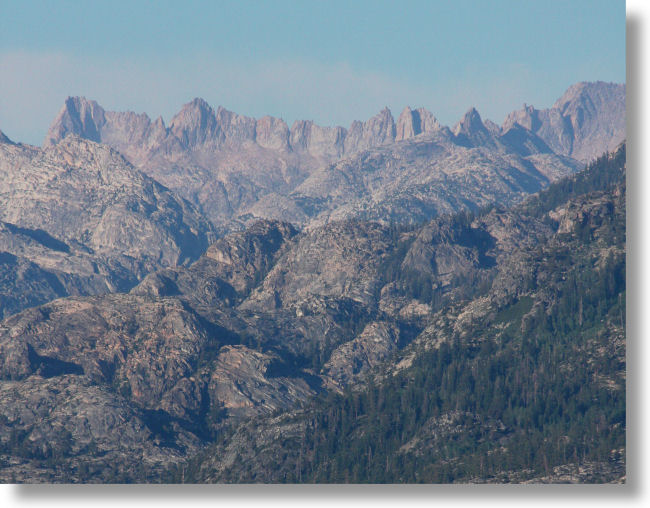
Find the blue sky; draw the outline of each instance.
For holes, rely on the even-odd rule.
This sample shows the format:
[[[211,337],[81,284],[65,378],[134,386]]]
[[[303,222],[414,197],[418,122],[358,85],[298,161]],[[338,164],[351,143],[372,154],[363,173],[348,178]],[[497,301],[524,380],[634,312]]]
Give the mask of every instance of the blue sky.
[[[0,0],[0,128],[12,139],[40,145],[49,124],[68,95],[83,95],[96,100],[107,109],[147,112],[152,117],[162,115],[166,122],[186,102],[197,96],[240,113],[258,117],[268,113],[288,120],[311,119],[323,125],[349,125],[353,119],[366,119],[388,105],[396,117],[404,106],[427,107],[445,124],[453,124],[472,105],[485,117],[500,123],[506,114],[526,102],[541,108],[550,106],[571,84],[582,80],[625,81],[625,3],[621,0],[547,0],[346,1],[235,1],[231,2],[165,1],[115,1],[105,2]]]

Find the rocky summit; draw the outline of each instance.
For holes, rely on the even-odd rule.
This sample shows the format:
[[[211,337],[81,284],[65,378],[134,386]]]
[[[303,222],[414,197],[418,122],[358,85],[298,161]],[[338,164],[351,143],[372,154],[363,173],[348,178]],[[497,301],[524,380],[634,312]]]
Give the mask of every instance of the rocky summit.
[[[539,110],[526,104],[521,110],[512,112],[504,121],[502,128],[505,131],[517,124],[537,134],[556,153],[569,156],[585,163],[601,155],[605,151],[613,151],[625,137],[625,97],[626,89],[625,84],[619,84],[599,82],[581,82],[572,86],[548,109]]]
[[[355,121],[348,127],[322,127],[308,120],[294,122],[291,128],[281,119],[268,117],[257,119],[237,114],[220,107],[215,110],[202,99],[196,99],[185,105],[166,125],[161,118],[153,121],[145,114],[106,111],[94,101],[79,97],[69,97],[48,131],[44,146],[54,146],[70,134],[109,145],[120,152],[139,169],[191,202],[221,231],[237,230],[259,218],[273,218],[301,224],[311,221],[317,215],[316,223],[321,223],[325,215],[339,218],[342,214],[368,218],[367,208],[381,207],[379,214],[416,215],[416,220],[427,219],[444,210],[481,207],[486,202],[470,192],[483,188],[483,183],[465,175],[463,185],[468,195],[458,202],[429,203],[415,187],[427,184],[423,192],[439,194],[437,187],[430,188],[430,164],[442,163],[421,140],[427,139],[453,152],[452,159],[443,162],[452,168],[475,168],[478,149],[514,160],[523,157],[525,161],[489,161],[490,167],[526,166],[556,177],[568,174],[585,162],[617,146],[624,138],[625,99],[624,86],[601,83],[582,83],[571,87],[550,110],[536,110],[528,106],[522,111],[511,113],[501,127],[489,121],[484,122],[476,109],[471,108],[452,130],[441,125],[432,113],[422,108],[404,108],[396,123],[388,108],[364,122]],[[323,170],[337,175],[336,165],[348,161],[364,169],[369,155],[379,150],[388,157],[371,160],[369,167],[373,174],[393,176],[396,169],[390,160],[404,158],[402,143],[416,144],[418,149],[410,151],[408,163],[421,167],[424,174],[410,172],[399,185],[403,195],[418,197],[403,204],[405,210],[383,210],[402,206],[402,198],[393,195],[377,196],[370,187],[355,185],[356,195],[330,203],[303,193],[304,186],[321,185]],[[515,188],[510,196],[498,195],[509,203],[520,198]],[[534,190],[538,190],[548,182],[543,177]],[[330,193],[327,182],[321,192]]]
[[[548,110],[525,106],[497,126],[471,107],[451,129],[423,108],[405,108],[396,120],[388,109],[348,127],[323,127],[305,119],[288,126],[281,118],[248,118],[195,98],[167,123],[144,114],[105,111],[96,101],[70,96],[51,126],[42,149],[13,141],[0,132],[0,482],[387,482],[480,483],[625,482],[625,86],[597,82],[575,84]]]
[[[214,228],[193,206],[132,166],[119,153],[107,146],[71,135],[56,146],[42,149],[20,144],[0,144],[0,250],[2,254],[2,272],[7,282],[0,287],[0,315],[26,307],[30,303],[43,303],[53,297],[80,294],[93,294],[128,290],[148,273],[163,267],[189,263],[198,258],[214,239]],[[32,292],[29,288],[35,284],[40,288]]]

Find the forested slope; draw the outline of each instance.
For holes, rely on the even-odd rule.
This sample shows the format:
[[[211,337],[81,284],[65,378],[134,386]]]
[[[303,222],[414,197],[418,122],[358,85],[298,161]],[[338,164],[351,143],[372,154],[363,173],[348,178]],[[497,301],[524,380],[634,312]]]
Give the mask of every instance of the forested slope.
[[[612,154],[601,158],[574,177],[560,181],[513,210],[521,218],[541,218],[553,232],[541,243],[521,246],[499,260],[486,286],[474,285],[457,298],[443,302],[415,341],[372,372],[365,384],[319,398],[305,410],[257,419],[223,434],[213,447],[169,474],[175,481],[263,482],[619,482],[625,477],[625,145]],[[458,223],[478,222],[499,211],[492,209],[470,218],[465,214]]]

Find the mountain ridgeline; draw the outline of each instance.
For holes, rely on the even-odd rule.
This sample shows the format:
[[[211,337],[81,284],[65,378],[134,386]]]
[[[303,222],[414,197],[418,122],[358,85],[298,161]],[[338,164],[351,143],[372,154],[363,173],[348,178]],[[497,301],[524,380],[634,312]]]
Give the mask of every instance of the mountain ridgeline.
[[[602,158],[574,178],[564,180],[508,213],[520,220],[540,220],[551,229],[534,242],[509,252],[491,268],[490,283],[482,288],[467,280],[458,286],[467,290],[463,298],[449,300],[431,313],[426,326],[410,344],[373,369],[362,385],[316,399],[303,409],[251,421],[221,436],[216,444],[173,472],[191,482],[300,482],[371,483],[526,482],[534,483],[623,481],[625,471],[625,146]],[[476,229],[504,212],[494,208],[473,217],[461,216],[455,222],[457,228]]]
[[[244,229],[261,219],[288,222],[302,229],[314,229],[329,223],[350,220],[419,224],[438,216],[464,210],[474,211],[496,202],[509,206],[582,167],[582,161],[600,154],[598,146],[615,147],[624,137],[624,85],[600,83],[575,84],[548,110],[524,109],[528,113],[512,112],[502,127],[482,119],[472,107],[453,129],[442,126],[428,110],[405,108],[396,122],[387,108],[365,122],[353,122],[349,129],[320,127],[309,121],[295,122],[291,129],[280,119],[265,117],[258,120],[210,106],[199,98],[188,104],[166,126],[161,118],[153,122],[144,114],[107,112],[95,102],[82,98],[68,98],[49,131],[42,149],[14,142],[2,133],[0,140],[0,260],[0,318],[62,296],[92,295],[129,290],[151,272],[192,262],[219,236]],[[577,161],[573,146],[587,147],[593,137],[593,147]]]
[[[140,114],[107,112],[92,100],[68,98],[41,148],[15,143],[0,132],[0,482],[625,482],[625,85],[579,82],[549,109],[512,112],[501,127],[482,118],[472,107],[452,129],[441,125],[428,110],[406,108],[396,122],[388,109],[347,129],[299,121],[290,128],[277,118],[251,119],[194,99],[167,124]]]
[[[68,98],[49,130],[43,146],[53,146],[71,134],[108,145],[121,152],[133,165],[196,205],[221,231],[237,230],[257,219],[276,219],[303,225],[347,218],[381,220],[427,220],[438,214],[480,207],[493,200],[509,205],[544,187],[550,180],[572,173],[584,163],[617,146],[625,137],[625,86],[600,82],[575,84],[548,110],[529,108],[510,114],[502,126],[484,121],[472,107],[452,129],[442,125],[428,110],[405,108],[396,122],[387,108],[365,122],[355,121],[348,127],[321,127],[310,121],[295,121],[290,129],[282,119],[270,117],[255,119],[234,113],[221,107],[215,110],[200,98],[185,105],[166,126],[161,117],[154,121],[144,114],[106,111],[94,101],[79,97]]]

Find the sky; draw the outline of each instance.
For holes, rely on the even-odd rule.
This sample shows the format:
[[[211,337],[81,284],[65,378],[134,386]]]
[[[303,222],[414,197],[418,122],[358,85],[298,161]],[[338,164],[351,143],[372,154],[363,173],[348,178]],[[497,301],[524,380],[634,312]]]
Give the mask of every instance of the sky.
[[[319,124],[348,126],[354,119],[366,120],[387,105],[396,117],[405,106],[428,108],[443,124],[454,125],[469,107],[476,107],[482,116],[500,124],[508,113],[525,103],[548,108],[572,84],[579,81],[625,82],[625,2],[621,0],[534,0],[268,1],[70,1],[0,0],[0,129],[13,140],[40,145],[49,126],[67,96],[82,95],[95,100],[107,110],[146,112],[153,118],[162,115],[166,123],[187,101],[200,96],[214,107],[221,105],[240,114],[258,117],[268,114],[287,120],[310,119]]]

